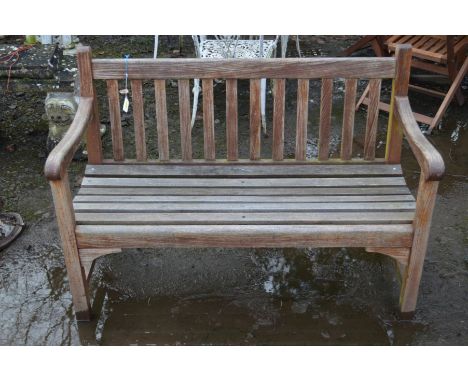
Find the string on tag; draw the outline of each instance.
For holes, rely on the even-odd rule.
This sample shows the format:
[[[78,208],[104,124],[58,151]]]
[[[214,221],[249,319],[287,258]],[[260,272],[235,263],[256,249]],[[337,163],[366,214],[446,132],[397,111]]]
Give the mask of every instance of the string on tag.
[[[122,94],[125,96],[124,99],[123,106],[122,108],[125,113],[127,113],[129,108],[129,104],[128,93],[129,93],[128,86],[128,58],[131,56],[128,54],[124,56],[125,60],[125,88],[121,90],[120,89],[120,94]]]

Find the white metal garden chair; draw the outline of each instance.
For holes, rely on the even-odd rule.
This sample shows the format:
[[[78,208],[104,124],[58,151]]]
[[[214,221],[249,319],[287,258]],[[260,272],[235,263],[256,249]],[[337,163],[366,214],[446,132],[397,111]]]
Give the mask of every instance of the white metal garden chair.
[[[262,35],[257,39],[242,39],[237,35],[225,36],[214,35],[214,38],[209,39],[204,35],[192,35],[196,53],[198,58],[270,58],[276,56],[276,48],[280,35],[273,39],[264,39]],[[266,88],[266,79],[261,79],[261,118],[263,131],[266,135],[266,121],[265,110]],[[198,99],[200,91],[200,79],[194,79],[194,85],[193,92],[194,94],[191,125],[193,126],[195,122],[198,105]],[[281,52],[283,59],[285,56],[288,36],[281,36]]]
[[[258,39],[240,39],[240,35],[214,35],[214,39],[208,39],[206,35],[192,35],[195,47],[196,57],[203,58],[268,58],[275,57],[278,40],[281,40],[281,57],[285,59],[286,55],[287,46],[289,35],[284,35],[278,36],[274,39],[264,39],[261,34]],[[266,79],[261,79],[261,118],[263,131],[266,135]],[[191,126],[193,128],[197,114],[199,94],[201,89],[200,84],[200,79],[194,79],[194,86],[193,90],[194,96],[192,110]],[[159,36],[155,34],[154,47],[154,58],[157,58]],[[300,58],[301,54],[299,43],[299,36],[296,36],[296,47]]]

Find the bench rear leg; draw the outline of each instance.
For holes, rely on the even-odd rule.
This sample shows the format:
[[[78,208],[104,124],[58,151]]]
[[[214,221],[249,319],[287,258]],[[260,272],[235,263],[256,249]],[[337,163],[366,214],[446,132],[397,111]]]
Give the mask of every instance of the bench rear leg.
[[[415,311],[417,301],[419,286],[422,274],[429,236],[433,210],[434,208],[438,185],[438,181],[425,181],[421,175],[418,192],[416,206],[416,211],[414,223],[414,236],[408,264],[403,279],[400,297],[400,308],[402,313],[410,313]]]
[[[67,174],[60,180],[50,182],[53,196],[56,214],[68,276],[70,288],[72,296],[76,319],[80,321],[89,321],[91,318],[91,313],[88,286],[80,261],[75,234],[75,223],[72,204],[72,199]]]

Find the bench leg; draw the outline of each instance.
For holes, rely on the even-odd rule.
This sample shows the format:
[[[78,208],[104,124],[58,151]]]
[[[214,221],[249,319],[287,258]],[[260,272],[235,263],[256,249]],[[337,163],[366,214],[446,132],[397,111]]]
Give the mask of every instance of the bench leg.
[[[417,198],[415,219],[413,224],[414,228],[414,236],[408,265],[404,274],[400,297],[400,309],[402,313],[410,313],[415,311],[417,301],[418,293],[427,247],[432,217],[438,186],[438,181],[425,181],[421,174]]]
[[[91,313],[88,287],[84,271],[81,265],[77,245],[75,234],[75,223],[72,204],[72,199],[67,174],[60,180],[50,182],[54,201],[58,226],[62,244],[69,282],[76,318],[79,321],[89,321],[91,318]]]

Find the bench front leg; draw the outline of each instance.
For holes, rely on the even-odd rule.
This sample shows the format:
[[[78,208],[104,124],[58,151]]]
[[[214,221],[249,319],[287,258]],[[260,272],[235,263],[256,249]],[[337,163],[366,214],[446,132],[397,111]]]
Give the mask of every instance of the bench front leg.
[[[395,97],[395,115],[421,168],[421,172],[416,202],[416,206],[415,217],[413,221],[413,226],[414,236],[408,264],[403,280],[400,298],[400,306],[402,312],[412,312],[415,310],[418,293],[429,236],[433,211],[439,182],[443,175],[445,170],[443,159],[438,152],[423,135],[414,117],[407,97]]]
[[[75,233],[75,221],[68,176],[65,172],[60,180],[51,180],[50,184],[52,191],[56,214],[58,226],[62,244],[69,282],[76,318],[79,321],[89,321],[91,318],[91,313],[88,286],[84,270],[81,265]]]
[[[420,179],[416,203],[415,217],[413,222],[414,232],[413,241],[408,264],[405,274],[403,276],[400,298],[400,306],[401,312],[406,313],[414,312],[416,307],[418,293],[428,242],[432,218],[437,192],[439,181],[426,181],[424,174],[421,174]]]

